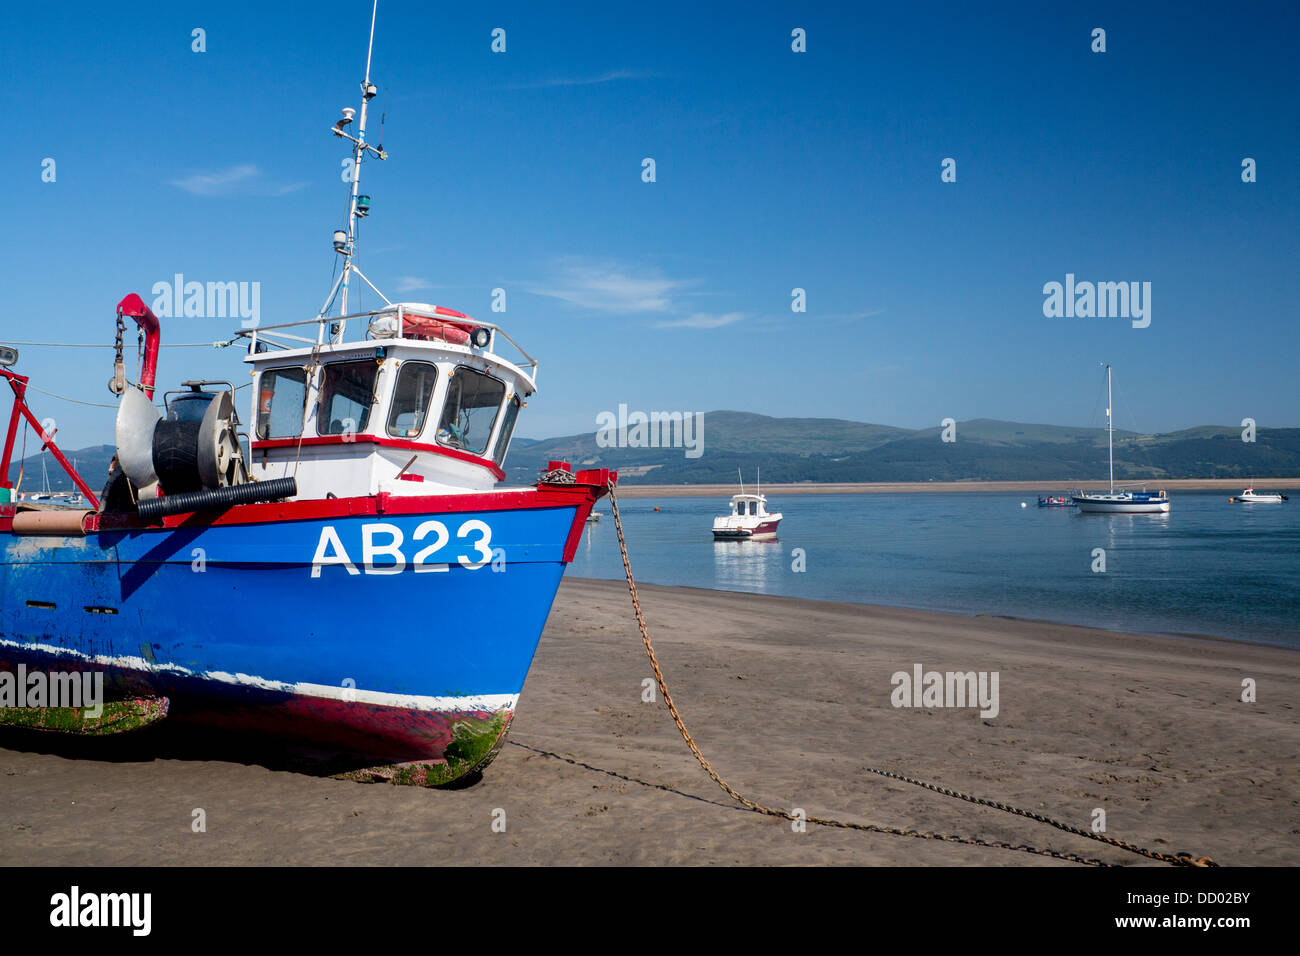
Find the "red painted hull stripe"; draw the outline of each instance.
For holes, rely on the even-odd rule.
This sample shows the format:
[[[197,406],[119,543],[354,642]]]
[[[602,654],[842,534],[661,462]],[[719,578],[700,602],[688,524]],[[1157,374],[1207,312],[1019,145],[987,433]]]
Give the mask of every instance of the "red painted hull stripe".
[[[318,520],[385,515],[428,514],[515,510],[556,507],[576,507],[574,526],[566,543],[566,552],[576,551],[576,543],[587,514],[602,490],[588,485],[568,485],[525,490],[446,495],[399,496],[386,493],[375,496],[238,505],[221,512],[189,513],[162,518],[162,528],[228,526],[302,520]],[[132,515],[90,515],[86,518],[87,533],[110,530],[151,528],[159,529],[159,525],[144,525]],[[15,508],[13,504],[0,507],[0,531],[11,531]]]

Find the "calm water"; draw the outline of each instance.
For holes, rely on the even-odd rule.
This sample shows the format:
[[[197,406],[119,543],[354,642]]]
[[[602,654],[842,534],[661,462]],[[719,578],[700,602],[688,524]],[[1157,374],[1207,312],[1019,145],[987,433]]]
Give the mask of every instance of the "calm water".
[[[1169,515],[1083,515],[1075,509],[1038,509],[1037,495],[976,493],[772,496],[768,508],[785,514],[777,542],[713,542],[710,532],[712,516],[727,510],[725,498],[624,499],[620,504],[634,572],[641,581],[822,599],[1035,618],[1115,629],[1210,635],[1300,648],[1300,494],[1279,505],[1229,505],[1226,492],[1178,492]],[[609,503],[601,502],[602,521],[588,526],[569,573],[581,577],[623,578]],[[1094,548],[1105,548],[1106,573],[1092,572]],[[792,570],[794,548],[806,552],[806,572]]]

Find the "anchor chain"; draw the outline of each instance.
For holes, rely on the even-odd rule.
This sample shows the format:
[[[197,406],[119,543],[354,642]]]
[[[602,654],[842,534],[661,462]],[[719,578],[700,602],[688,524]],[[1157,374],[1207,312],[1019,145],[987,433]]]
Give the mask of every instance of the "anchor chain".
[[[688,730],[670,694],[653,646],[639,598],[622,527],[615,484],[612,479],[607,486],[620,550],[631,599],[642,640],[663,700],[678,730],[694,757],[715,784],[746,809],[756,813],[796,821],[804,821],[827,827],[856,830],[1024,852],[1092,866],[1108,867],[1117,865],[1067,852],[1029,845],[987,840],[955,834],[848,821],[816,816],[800,816],[791,810],[772,808],[747,798],[724,780],[705,757]],[[1083,837],[1175,866],[1216,867],[1216,863],[1209,857],[1195,858],[1186,853],[1169,855],[1074,826],[1044,815],[905,776],[892,771],[867,767],[869,772],[925,788],[941,794],[1028,818]]]
[[[110,392],[119,396],[125,392],[126,386],[125,371],[123,355],[123,338],[125,327],[122,315],[118,313],[116,317],[116,328],[114,370],[114,374],[108,385]]]
[[[576,479],[572,473],[563,469],[551,469],[543,472],[539,479],[539,483],[546,484],[570,484],[575,483]]]

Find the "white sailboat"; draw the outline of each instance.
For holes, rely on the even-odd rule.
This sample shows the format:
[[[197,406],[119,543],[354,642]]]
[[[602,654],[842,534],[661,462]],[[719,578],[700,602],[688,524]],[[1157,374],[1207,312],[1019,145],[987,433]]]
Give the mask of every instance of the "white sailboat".
[[[1113,451],[1113,407],[1111,383],[1111,366],[1106,364],[1109,477],[1109,490],[1105,493],[1076,491],[1072,496],[1073,501],[1084,513],[1167,513],[1170,509],[1170,500],[1163,490],[1157,492],[1116,490],[1114,482]]]

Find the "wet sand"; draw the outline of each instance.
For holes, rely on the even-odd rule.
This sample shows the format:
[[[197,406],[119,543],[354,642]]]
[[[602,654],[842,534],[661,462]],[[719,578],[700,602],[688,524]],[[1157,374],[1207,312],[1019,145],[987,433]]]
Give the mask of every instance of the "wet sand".
[[[926,482],[828,483],[803,482],[763,484],[763,490],[772,495],[906,493],[1002,492],[1044,494],[1059,494],[1072,489],[1095,491],[1107,490],[1107,482],[1067,480],[1058,481],[972,481]],[[673,485],[621,484],[617,488],[620,498],[673,497],[729,497],[739,489],[734,484]],[[1220,491],[1226,496],[1235,496],[1251,483],[1242,479],[1184,479],[1154,480],[1147,482],[1150,490],[1185,491]],[[1300,478],[1262,478],[1254,480],[1254,486],[1261,492],[1300,489]],[[1133,485],[1133,481],[1124,481],[1125,486]]]
[[[1220,641],[1129,635],[1062,625],[644,585],[641,593],[670,689],[695,739],[725,779],[756,800],[817,815],[1037,845],[1128,865],[1159,864],[1017,817],[876,776],[865,767],[883,767],[1090,827],[1095,807],[1106,810],[1108,834],[1168,853],[1184,850],[1229,865],[1300,863],[1300,655],[1289,650]],[[642,681],[651,674],[622,583],[569,579],[561,587],[506,747],[478,784],[461,790],[435,791],[338,781],[305,773],[278,754],[232,750],[230,742],[182,739],[162,728],[115,741],[66,741],[46,735],[0,734],[0,863],[42,865],[221,864],[666,864],[1075,865],[1020,852],[817,827],[794,833],[790,822],[741,811],[695,764],[662,705],[642,702]],[[891,675],[918,663],[927,670],[998,671],[1000,713],[982,720],[973,709],[891,707]],[[1258,703],[1239,701],[1244,676],[1257,681]],[[198,808],[205,812],[206,833],[191,830]]]

